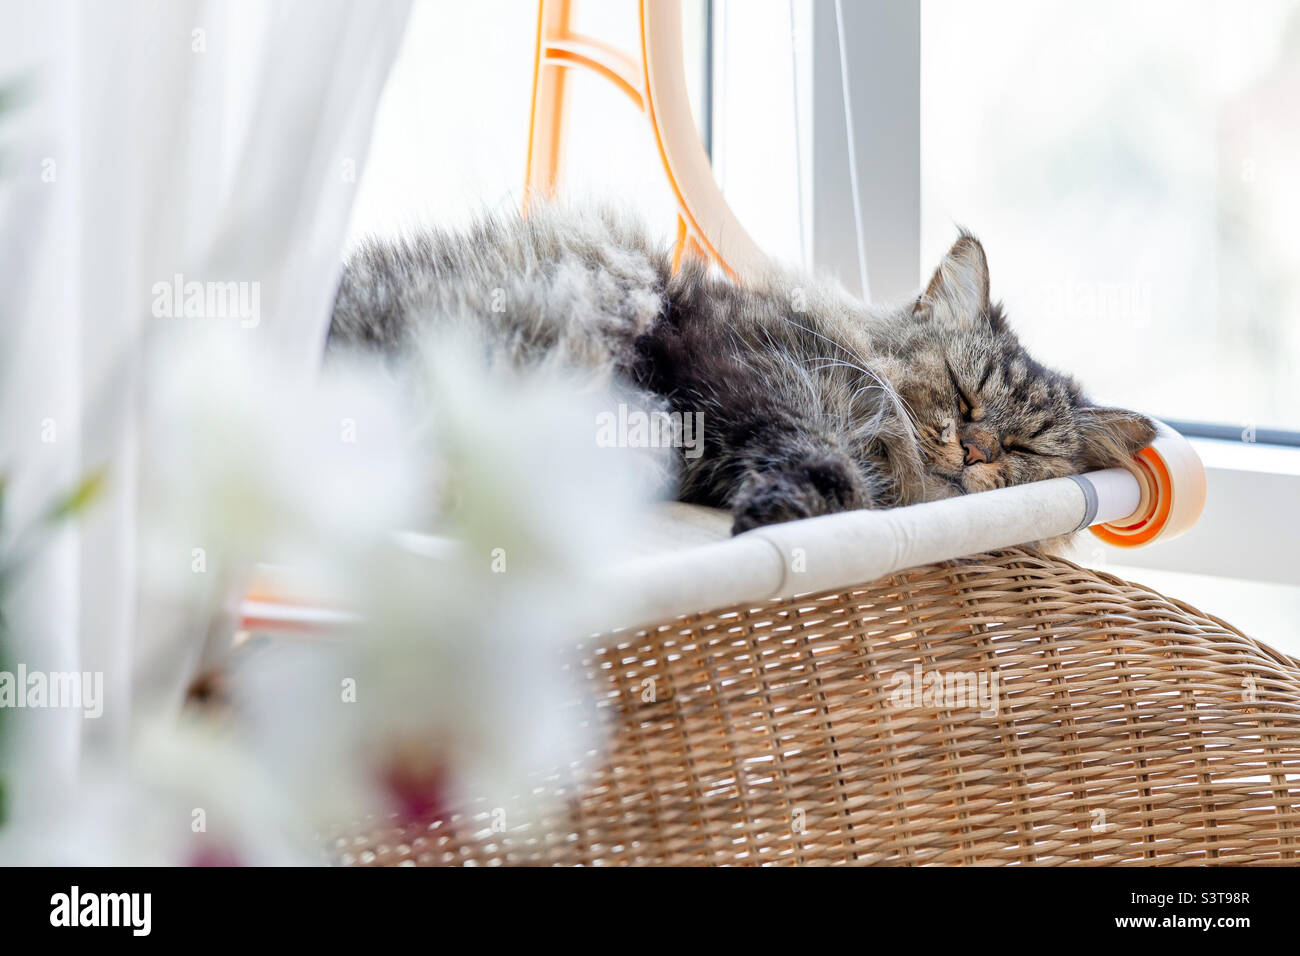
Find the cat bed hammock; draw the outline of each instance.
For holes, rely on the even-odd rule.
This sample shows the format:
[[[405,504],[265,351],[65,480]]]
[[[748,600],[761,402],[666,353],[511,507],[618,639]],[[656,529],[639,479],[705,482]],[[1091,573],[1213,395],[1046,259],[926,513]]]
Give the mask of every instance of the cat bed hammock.
[[[1047,865],[1300,864],[1300,662],[1175,599],[1027,547],[1005,547],[1013,539],[1064,534],[1088,523],[1105,537],[1163,539],[1195,520],[1204,492],[1199,463],[1183,439],[1164,428],[1136,473],[1112,470],[881,512],[855,512],[760,528],[732,538],[729,514],[688,505],[669,505],[607,580],[626,625],[575,646],[568,665],[606,745],[599,758],[537,782],[531,816],[479,800],[430,825],[370,820],[328,835],[333,861],[351,865],[683,865],[746,864]]]
[[[537,781],[542,809],[501,833],[492,826],[497,808],[471,803],[428,827],[365,820],[331,835],[332,857],[347,864],[708,864],[731,863],[1057,864],[1300,863],[1300,663],[1180,601],[1022,545],[1087,528],[1113,546],[1139,546],[1176,536],[1197,521],[1205,496],[1204,468],[1186,440],[1165,427],[1128,469],[1115,469],[884,511],[853,512],[764,527],[730,538],[730,516],[691,506],[669,505],[629,559],[608,572],[608,591],[622,600],[606,634],[575,646],[570,668],[607,741],[603,755],[578,774]],[[681,56],[679,3],[671,0],[641,2],[639,56],[571,32],[569,0],[540,0],[528,195],[553,193],[562,133],[564,71],[584,66],[617,83],[648,117],[679,204],[677,254],[702,254],[741,279],[762,256],[725,206],[689,118]],[[243,607],[244,627],[329,627],[329,612],[251,599]]]
[[[603,636],[576,648],[571,665],[607,742],[603,757],[577,776],[537,781],[544,794],[532,820],[497,831],[499,808],[479,801],[434,824],[406,826],[375,819],[327,835],[334,862],[355,865],[1032,864],[1300,864],[1300,660],[1283,655],[1178,600],[1030,549],[1013,548],[932,564],[792,599],[721,607]],[[975,688],[966,701],[925,691],[929,674],[950,681],[973,674]],[[981,674],[996,688],[996,706],[981,707]],[[900,677],[915,697],[898,707]]]

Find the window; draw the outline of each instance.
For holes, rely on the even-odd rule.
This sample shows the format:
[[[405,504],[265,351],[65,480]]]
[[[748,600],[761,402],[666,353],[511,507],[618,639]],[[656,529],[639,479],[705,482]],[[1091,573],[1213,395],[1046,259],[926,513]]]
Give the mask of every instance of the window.
[[[1233,3],[1222,0],[1060,2],[926,0],[922,7],[922,245],[926,262],[942,253],[958,221],[977,231],[989,251],[995,287],[1025,340],[1047,360],[1073,369],[1101,397],[1177,420],[1218,424],[1218,435],[1257,437],[1260,430],[1300,430],[1300,244],[1295,237],[1300,214],[1300,131],[1293,110],[1300,93],[1300,3],[1291,0]]]

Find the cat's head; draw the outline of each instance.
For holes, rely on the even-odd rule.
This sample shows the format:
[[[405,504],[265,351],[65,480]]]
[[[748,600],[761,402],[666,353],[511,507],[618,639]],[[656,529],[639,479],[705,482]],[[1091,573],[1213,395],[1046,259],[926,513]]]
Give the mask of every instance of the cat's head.
[[[957,492],[974,492],[1121,465],[1155,438],[1152,420],[1133,411],[1092,405],[1069,376],[1044,367],[1027,353],[1008,326],[1001,304],[990,302],[988,261],[981,244],[964,232],[941,262],[925,290],[911,306],[891,377],[913,423],[925,471]]]

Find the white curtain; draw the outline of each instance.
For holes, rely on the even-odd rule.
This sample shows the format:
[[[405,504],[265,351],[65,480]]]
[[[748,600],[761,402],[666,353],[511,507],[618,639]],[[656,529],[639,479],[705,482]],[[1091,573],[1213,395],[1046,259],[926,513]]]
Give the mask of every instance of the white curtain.
[[[4,512],[9,529],[31,518],[56,491],[73,485],[92,468],[107,467],[107,492],[82,523],[64,528],[23,576],[7,603],[13,642],[7,657],[34,670],[103,672],[104,715],[93,721],[70,709],[24,715],[24,755],[48,771],[71,775],[85,756],[120,752],[141,699],[177,701],[203,634],[151,602],[138,558],[141,476],[150,463],[137,418],[149,383],[134,360],[157,325],[223,321],[274,355],[285,377],[310,375],[319,362],[347,219],[365,157],[374,109],[404,31],[409,0],[45,0],[38,2],[0,3],[0,90],[8,91],[0,115],[0,470],[9,476]],[[189,280],[257,288],[257,320],[157,316],[156,285]]]

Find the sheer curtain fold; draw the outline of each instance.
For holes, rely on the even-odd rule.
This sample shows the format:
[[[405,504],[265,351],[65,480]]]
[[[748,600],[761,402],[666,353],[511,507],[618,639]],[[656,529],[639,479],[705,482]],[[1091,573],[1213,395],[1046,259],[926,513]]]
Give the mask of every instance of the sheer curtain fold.
[[[198,626],[152,606],[138,560],[139,479],[150,463],[139,428],[139,411],[149,386],[135,358],[158,327],[199,320],[153,314],[154,285],[182,276],[188,281],[257,283],[261,308],[256,323],[233,324],[230,333],[253,336],[258,349],[272,350],[286,375],[310,376],[319,362],[349,212],[368,144],[374,109],[403,35],[410,0],[120,0],[109,2],[0,3],[0,88],[20,91],[0,114],[0,469],[7,474],[6,523],[11,528],[38,513],[53,491],[69,487],[93,467],[107,466],[106,493],[80,526],[63,528],[7,599],[12,639],[9,658],[37,671],[103,671],[105,708],[98,722],[64,710],[34,715],[24,739],[32,757],[51,770],[74,773],[80,749],[112,754],[127,741],[134,702],[176,699],[197,650]]]

